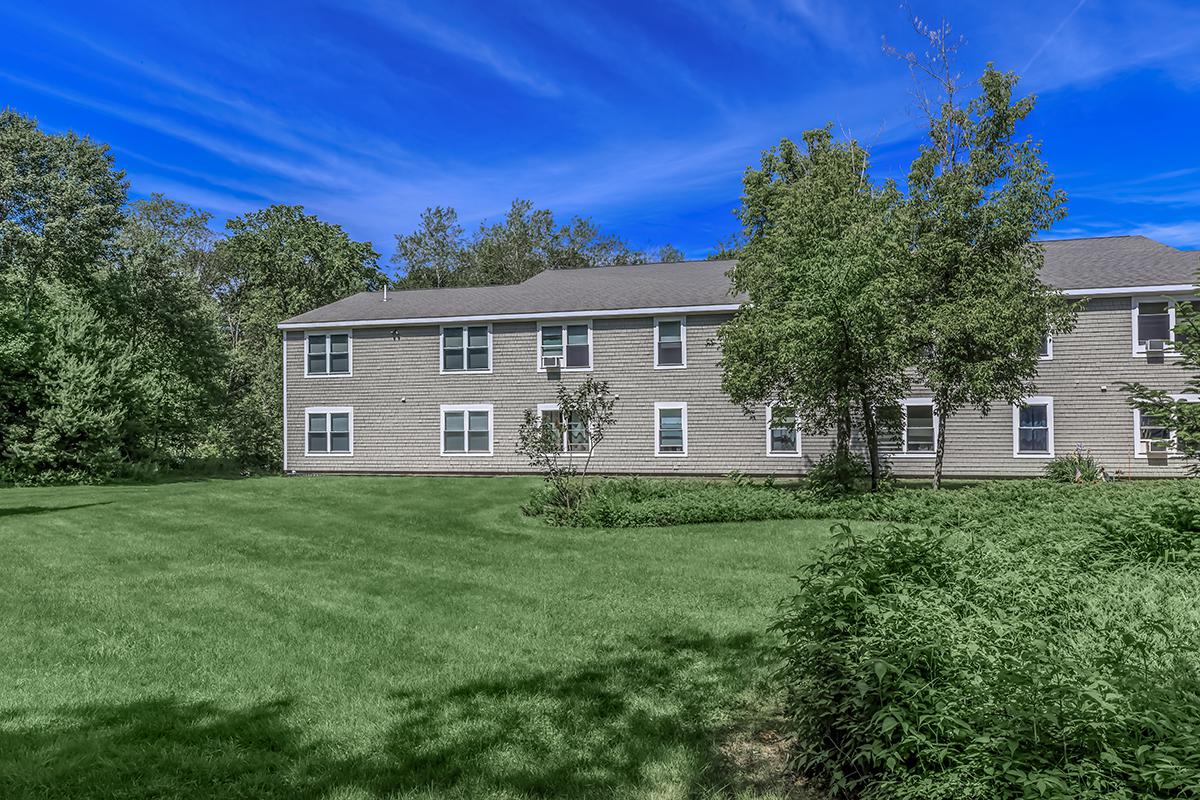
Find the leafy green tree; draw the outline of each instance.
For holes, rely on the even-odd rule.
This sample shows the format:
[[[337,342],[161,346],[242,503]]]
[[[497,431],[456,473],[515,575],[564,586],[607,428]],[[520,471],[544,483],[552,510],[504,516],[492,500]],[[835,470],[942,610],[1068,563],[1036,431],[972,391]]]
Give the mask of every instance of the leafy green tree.
[[[115,246],[116,255],[104,293],[112,310],[113,330],[127,343],[137,386],[129,416],[125,450],[129,459],[178,460],[191,454],[215,422],[227,384],[227,346],[216,301],[203,285],[216,237],[209,227],[211,215],[158,194],[131,204]]]
[[[392,262],[404,275],[396,282],[398,288],[439,288],[447,286],[475,286],[519,283],[546,269],[564,269],[647,262],[648,254],[632,248],[618,236],[603,233],[590,219],[575,216],[568,224],[559,224],[550,210],[536,208],[529,200],[514,200],[502,222],[483,224],[469,237],[465,235],[454,208],[429,207],[422,213],[420,227],[414,232],[396,236],[397,250]],[[668,245],[659,253],[669,260],[683,254]]]
[[[95,283],[97,266],[104,260],[122,219],[121,208],[126,198],[127,185],[123,172],[115,169],[108,147],[70,133],[51,135],[40,131],[35,120],[8,109],[0,111],[0,288],[5,298],[17,298],[24,318],[36,312],[45,287],[57,283],[82,288]]]
[[[463,239],[464,231],[458,221],[457,213],[453,208],[433,207],[422,211],[420,227],[414,232],[396,236],[396,251],[391,261],[403,274],[403,279],[397,283],[400,288],[441,288],[454,285],[467,262],[467,247]]]
[[[646,258],[653,263],[673,263],[682,262],[687,260],[686,254],[681,250],[668,243],[651,252]]]
[[[1190,460],[1189,471],[1194,475],[1200,474],[1200,403],[1187,399],[1176,399],[1173,393],[1136,382],[1122,384],[1122,388],[1129,396],[1130,405],[1140,410],[1143,417],[1143,427],[1151,427],[1145,424],[1151,417],[1167,434],[1167,439],[1157,445]],[[1200,309],[1192,302],[1176,303],[1175,339],[1172,351],[1179,356],[1173,361],[1186,375],[1182,394],[1200,396]]]
[[[371,244],[353,241],[339,226],[322,221],[297,206],[274,205],[227,221],[228,237],[216,246],[213,256],[213,285],[231,350],[223,442],[245,465],[274,467],[281,462],[281,405],[282,385],[280,320],[345,297],[356,292],[378,290],[387,282]]]
[[[99,277],[120,223],[126,188],[123,173],[115,169],[108,148],[71,133],[49,135],[38,128],[36,121],[8,109],[0,112],[0,468],[7,472],[25,469],[14,462],[18,448],[29,457],[35,419],[48,419],[44,410],[54,404],[62,408],[61,385],[47,383],[47,362],[62,356],[54,343],[62,338],[57,317],[63,312],[60,295],[67,286],[81,302],[97,296]],[[35,450],[46,457],[53,448],[44,437]]]
[[[749,411],[758,411],[766,403],[793,408],[803,430],[812,434],[835,430],[837,456],[848,463],[852,423],[856,420],[863,430],[871,458],[873,489],[880,479],[878,409],[893,405],[906,392],[905,363],[899,344],[902,318],[893,299],[897,269],[904,258],[900,193],[890,183],[878,189],[869,181],[867,152],[855,142],[836,143],[828,127],[804,133],[804,151],[788,139],[763,154],[760,168],[746,171],[740,216],[746,239],[730,277],[736,290],[747,293],[749,299],[720,330],[724,392]]]
[[[35,376],[40,401],[26,419],[11,426],[8,432],[12,437],[5,472],[10,479],[40,483],[95,480],[111,474],[122,461],[122,443],[133,390],[128,348],[108,331],[101,319],[82,297],[59,290],[50,290],[43,295],[51,307],[50,335]]]
[[[557,390],[557,410],[554,415],[543,416],[533,409],[526,409],[518,434],[517,453],[527,457],[531,466],[539,469],[552,492],[552,503],[567,511],[577,508],[587,492],[587,477],[595,450],[600,445],[615,422],[615,397],[610,394],[607,382],[597,381],[589,376],[573,390],[560,383]]]
[[[706,260],[734,260],[738,258],[745,244],[740,235],[735,233],[726,239],[719,241],[711,252],[706,256]]]
[[[1015,403],[1033,391],[1040,349],[1046,334],[1068,330],[1073,324],[1073,309],[1058,293],[1038,281],[1044,252],[1032,239],[1065,215],[1065,194],[1054,186],[1053,177],[1041,157],[1041,144],[1017,136],[1017,128],[1034,109],[1034,97],[1013,99],[1018,76],[987,67],[979,81],[979,93],[964,104],[951,63],[955,47],[946,24],[934,29],[917,22],[917,29],[928,43],[928,58],[904,55],[909,64],[932,78],[939,94],[922,102],[929,119],[928,139],[913,163],[908,177],[909,268],[896,299],[906,306],[909,351],[921,380],[928,386],[939,420],[933,486],[941,485],[946,433],[953,416],[964,407],[977,406],[986,414],[994,402]]]

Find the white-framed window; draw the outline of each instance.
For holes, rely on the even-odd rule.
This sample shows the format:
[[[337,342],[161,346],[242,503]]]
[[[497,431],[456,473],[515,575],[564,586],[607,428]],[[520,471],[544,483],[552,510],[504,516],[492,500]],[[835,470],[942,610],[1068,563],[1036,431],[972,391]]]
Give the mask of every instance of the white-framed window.
[[[654,323],[654,369],[677,369],[686,368],[687,362],[686,329],[686,319],[682,317],[673,318],[655,318]]]
[[[492,456],[493,408],[492,404],[461,404],[440,406],[441,420],[441,456]]]
[[[1054,426],[1053,399],[1049,397],[1029,397],[1019,404],[1013,405],[1013,457],[1054,457]]]
[[[492,330],[489,324],[480,325],[442,326],[440,335],[441,353],[441,373],[482,373],[491,372]]]
[[[305,456],[348,456],[353,454],[353,409],[349,407],[310,407],[305,409],[306,430],[305,443]]]
[[[1170,427],[1171,421],[1138,409],[1133,409],[1134,435],[1134,455],[1145,459],[1148,453],[1165,453],[1173,455],[1178,453],[1177,431]],[[1200,401],[1200,395],[1194,394],[1171,394],[1172,399],[1191,403]]]
[[[559,369],[565,371],[586,371],[592,369],[592,324],[590,320],[558,323],[538,323],[538,353],[537,366],[539,372],[549,369]]]
[[[687,403],[671,402],[657,402],[653,405],[655,409],[655,456],[682,457],[687,456],[687,428],[688,424]]]
[[[1186,334],[1176,329],[1176,318],[1177,304],[1182,302],[1191,303],[1195,302],[1194,298],[1134,297],[1132,301],[1131,317],[1132,319],[1133,355],[1146,354],[1150,342],[1155,341],[1163,343],[1165,351],[1172,351],[1174,343],[1184,341]]]
[[[900,401],[898,405],[900,431],[899,450],[895,455],[910,457],[934,457],[936,453],[936,444],[938,429],[940,423],[931,398],[909,398]]]
[[[767,405],[766,410],[766,439],[767,455],[774,457],[798,457],[801,453],[801,436],[797,416],[793,407]]]
[[[577,414],[569,415],[565,422],[558,404],[538,404],[539,417],[543,424],[549,423],[555,427],[561,434],[560,452],[573,453],[587,453],[590,449],[590,434],[581,416]]]
[[[348,376],[352,374],[352,338],[350,330],[333,332],[305,333],[305,377]]]
[[[1053,335],[1048,333],[1043,337],[1042,344],[1039,354],[1039,360],[1052,360],[1053,356]]]

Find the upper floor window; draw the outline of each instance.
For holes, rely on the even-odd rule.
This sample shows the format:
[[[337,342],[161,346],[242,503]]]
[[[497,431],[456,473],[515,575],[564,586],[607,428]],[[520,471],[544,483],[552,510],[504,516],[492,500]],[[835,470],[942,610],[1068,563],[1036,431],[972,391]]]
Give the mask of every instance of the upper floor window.
[[[794,407],[773,406],[767,408],[767,431],[768,455],[777,456],[795,456],[800,454],[800,441],[797,418]]]
[[[585,453],[589,451],[591,445],[589,432],[582,416],[577,414],[570,414],[565,421],[561,411],[558,406],[551,404],[543,404],[538,407],[539,414],[543,424],[550,424],[560,435],[560,452],[574,453],[576,452]]]
[[[492,406],[488,404],[476,404],[472,405],[441,405],[442,421],[442,455],[492,455]]]
[[[491,370],[491,328],[487,325],[461,326],[442,327],[441,332],[442,372],[461,372],[472,371],[485,372]]]
[[[655,420],[656,456],[687,456],[687,403],[655,403]]]
[[[1048,397],[1032,397],[1026,399],[1022,404],[1013,406],[1013,416],[1014,456],[1054,456],[1053,399]]]
[[[591,326],[590,322],[567,324],[544,324],[539,326],[539,370],[554,369],[581,370],[592,369],[592,359]]]
[[[352,408],[306,408],[306,455],[340,454],[347,455],[352,454]]]
[[[655,368],[682,368],[686,366],[686,324],[684,319],[655,319],[655,347],[654,364]]]
[[[1187,334],[1177,322],[1178,303],[1193,301],[1161,298],[1143,299],[1134,298],[1133,304],[1134,354],[1170,349],[1172,343],[1187,341]]]
[[[321,333],[306,335],[306,375],[312,376],[327,375],[351,375],[350,333]]]
[[[1048,360],[1052,359],[1053,353],[1053,340],[1051,334],[1046,334],[1043,338],[1041,348],[1039,352],[1039,360]]]

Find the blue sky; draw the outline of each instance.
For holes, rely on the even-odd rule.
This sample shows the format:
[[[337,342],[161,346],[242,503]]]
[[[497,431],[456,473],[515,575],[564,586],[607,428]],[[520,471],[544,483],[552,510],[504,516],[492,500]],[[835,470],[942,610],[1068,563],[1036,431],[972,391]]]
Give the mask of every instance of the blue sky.
[[[275,202],[301,204],[390,256],[395,233],[411,230],[426,205],[453,205],[468,228],[502,213],[514,197],[524,197],[561,215],[583,214],[641,247],[670,242],[696,258],[734,231],[741,174],[766,146],[828,122],[872,147],[877,176],[904,176],[920,135],[907,69],[881,52],[881,36],[903,47],[919,46],[897,2],[641,0],[385,3],[31,3],[0,0],[0,103],[37,117],[49,131],[72,129],[111,144],[136,196],[158,191],[212,211],[219,220]],[[1200,2],[1184,1],[917,2],[915,11],[932,20],[945,14],[967,41],[959,62],[964,77],[976,76],[986,60],[1024,75],[1022,88],[1041,98],[1027,131],[1045,141],[1046,158],[1070,197],[1070,214],[1052,236],[1142,233],[1181,247],[1200,248]]]

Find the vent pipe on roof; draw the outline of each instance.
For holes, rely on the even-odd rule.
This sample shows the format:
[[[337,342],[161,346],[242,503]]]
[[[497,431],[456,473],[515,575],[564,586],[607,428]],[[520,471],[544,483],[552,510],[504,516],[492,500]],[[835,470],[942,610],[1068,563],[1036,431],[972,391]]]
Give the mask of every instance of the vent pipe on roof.
[[[385,282],[383,289],[383,302],[388,302],[388,286]]]

